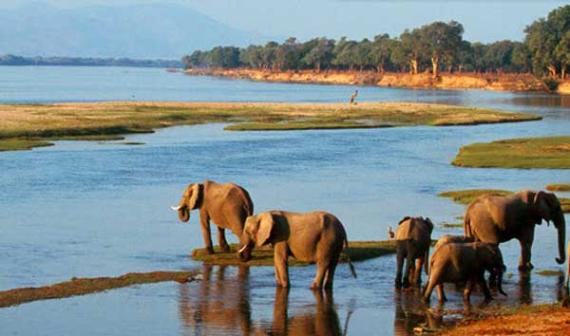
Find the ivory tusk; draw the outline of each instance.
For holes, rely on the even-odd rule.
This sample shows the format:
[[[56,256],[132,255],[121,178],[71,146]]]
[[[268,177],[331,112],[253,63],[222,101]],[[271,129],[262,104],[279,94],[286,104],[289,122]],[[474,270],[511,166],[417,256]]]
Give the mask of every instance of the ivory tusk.
[[[173,211],[177,211],[181,209],[179,208],[182,208],[182,206],[172,206],[170,207]]]
[[[245,252],[246,247],[247,249],[247,244],[245,245],[237,252],[241,254],[244,250]]]

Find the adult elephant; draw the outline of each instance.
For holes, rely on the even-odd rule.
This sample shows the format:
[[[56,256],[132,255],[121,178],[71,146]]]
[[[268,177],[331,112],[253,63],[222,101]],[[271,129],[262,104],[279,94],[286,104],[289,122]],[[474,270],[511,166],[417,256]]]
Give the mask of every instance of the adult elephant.
[[[520,242],[521,250],[521,256],[519,260],[519,270],[532,270],[531,257],[531,249],[534,237],[535,224],[541,224],[542,220],[552,221],[558,232],[558,247],[559,255],[556,259],[557,264],[563,264],[565,260],[565,221],[559,200],[554,194],[542,191],[537,191],[524,190],[508,196],[497,196],[487,195],[481,196],[472,202],[467,209],[464,220],[465,235],[479,241],[498,244],[515,238]]]
[[[202,233],[207,253],[211,254],[214,253],[211,239],[210,226],[210,219],[214,222],[218,230],[218,239],[219,245],[224,252],[229,252],[230,248],[225,237],[225,228],[231,231],[239,238],[241,238],[245,221],[248,216],[252,215],[254,210],[252,202],[248,192],[242,187],[232,183],[220,184],[213,181],[205,180],[204,182],[190,184],[185,190],[178,206],[170,207],[174,210],[178,212],[179,219],[184,222],[188,222],[190,218],[190,210],[199,209],[200,213],[200,221]]]
[[[302,213],[275,210],[261,213],[247,218],[243,234],[243,246],[238,253],[243,261],[248,261],[251,257],[251,252],[255,245],[259,247],[270,244],[274,247],[274,261],[276,282],[280,286],[289,288],[288,257],[291,256],[300,261],[307,262],[315,262],[317,267],[316,276],[310,288],[316,289],[321,288],[332,288],[335,271],[338,260],[344,248],[348,246],[347,236],[343,226],[339,219],[332,214],[322,211]],[[348,262],[353,276],[357,277],[349,257]]]

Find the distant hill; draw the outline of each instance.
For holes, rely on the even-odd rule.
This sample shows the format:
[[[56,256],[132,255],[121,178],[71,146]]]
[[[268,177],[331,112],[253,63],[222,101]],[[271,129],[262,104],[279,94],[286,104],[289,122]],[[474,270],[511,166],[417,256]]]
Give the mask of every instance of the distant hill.
[[[199,49],[208,49],[218,45],[232,45],[245,46],[251,43],[262,43],[269,40],[260,35],[232,28],[185,6],[170,4],[145,4],[126,6],[93,6],[67,9],[63,9],[40,3],[34,3],[15,9],[0,10],[0,54],[12,54],[26,56],[116,57],[178,59],[189,52]]]

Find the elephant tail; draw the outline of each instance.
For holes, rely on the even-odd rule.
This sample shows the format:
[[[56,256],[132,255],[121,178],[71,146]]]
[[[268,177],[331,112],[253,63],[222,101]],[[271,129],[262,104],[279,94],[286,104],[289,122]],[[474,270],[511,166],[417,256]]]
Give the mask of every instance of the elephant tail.
[[[347,252],[347,250],[349,247],[348,241],[349,240],[345,239],[345,244],[344,251],[343,251],[350,269],[351,273],[354,278],[357,278],[357,276],[355,268],[352,263],[350,256]]]
[[[471,228],[471,223],[470,219],[469,212],[467,211],[464,218],[464,224],[463,222],[464,230],[464,235],[467,237],[473,237],[473,236]]]

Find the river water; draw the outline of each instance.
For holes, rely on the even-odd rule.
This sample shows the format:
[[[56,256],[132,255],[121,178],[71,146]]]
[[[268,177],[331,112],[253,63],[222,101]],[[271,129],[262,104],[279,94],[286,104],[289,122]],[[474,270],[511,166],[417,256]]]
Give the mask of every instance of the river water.
[[[181,224],[168,207],[178,201],[186,184],[206,179],[236,182],[250,191],[256,210],[285,209],[294,211],[329,210],[344,222],[350,240],[385,239],[388,224],[394,226],[404,215],[428,215],[436,224],[457,222],[464,208],[436,195],[440,191],[469,188],[542,189],[547,183],[570,182],[569,170],[474,169],[453,167],[449,163],[461,145],[504,138],[570,134],[570,102],[560,97],[538,94],[390,89],[360,87],[360,99],[374,101],[422,101],[535,112],[545,117],[540,122],[454,127],[410,127],[356,130],[271,132],[226,132],[220,124],[162,129],[153,134],[129,135],[124,142],[58,142],[56,146],[21,152],[0,152],[0,290],[58,282],[74,277],[118,275],[126,272],[202,268],[204,280],[188,284],[166,283],[138,286],[80,297],[32,303],[0,310],[1,335],[75,335],[143,335],[286,334],[406,334],[418,323],[439,321],[437,316],[428,316],[412,293],[394,294],[395,257],[389,256],[355,264],[359,277],[353,280],[345,264],[338,267],[333,297],[318,295],[307,289],[314,274],[313,266],[290,269],[292,288],[288,291],[276,290],[272,268],[203,267],[188,258],[189,251],[203,244],[195,212],[189,224]],[[157,69],[116,68],[0,67],[0,102],[39,103],[61,101],[140,100],[233,101],[344,101],[355,87],[341,86],[274,84],[186,76]],[[519,249],[516,241],[501,245],[508,269],[505,286],[508,298],[498,297],[493,306],[535,302],[554,302],[560,298],[562,277],[520,276],[516,268]],[[537,270],[564,270],[556,262],[556,230],[544,225],[537,228],[532,257]],[[448,313],[463,309],[459,292],[450,287],[446,309]],[[461,229],[445,229],[437,224],[432,237],[448,233],[461,233]],[[476,294],[472,298],[475,310],[483,298]],[[144,145],[130,146],[125,142],[140,142]]]

